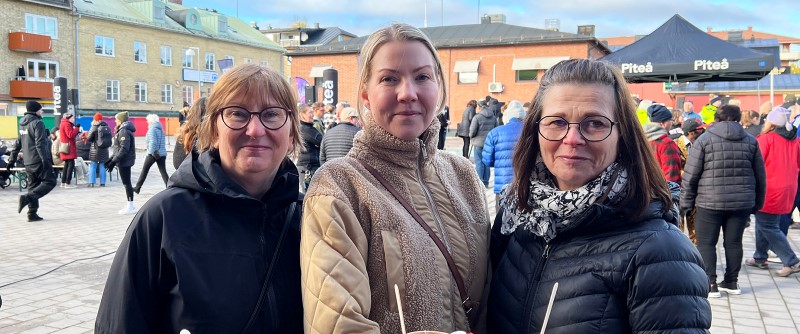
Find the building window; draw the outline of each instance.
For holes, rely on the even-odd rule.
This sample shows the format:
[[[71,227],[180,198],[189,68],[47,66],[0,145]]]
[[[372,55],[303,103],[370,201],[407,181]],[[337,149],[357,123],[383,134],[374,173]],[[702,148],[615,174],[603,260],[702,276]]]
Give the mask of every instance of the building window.
[[[115,55],[114,42],[114,38],[99,36],[95,36],[95,51],[96,55],[113,56]]]
[[[215,71],[215,54],[213,53],[206,53],[205,56],[205,69],[211,71]]]
[[[120,82],[117,80],[107,80],[106,85],[106,93],[107,95],[106,100],[109,101],[120,101],[119,91],[120,87]]]
[[[269,61],[262,61],[260,62],[261,66],[268,67],[269,67]]]
[[[193,94],[193,86],[190,86],[187,85],[183,86],[183,101],[190,104],[194,101]]]
[[[186,53],[187,49],[182,49],[182,67],[185,68],[192,68],[193,66],[193,62],[194,56],[192,55],[187,55]]]
[[[461,61],[456,61],[454,68],[454,72],[458,73],[458,84],[474,84],[478,82],[478,69],[480,60],[463,60]]]
[[[172,60],[171,47],[169,46],[164,46],[162,45],[160,49],[161,49],[161,53],[160,58],[161,65],[168,66],[172,66]]]
[[[173,103],[172,92],[172,85],[170,84],[166,84],[162,86],[161,97],[161,102],[164,103],[171,104]]]
[[[32,14],[25,14],[25,18],[26,32],[31,33],[50,36],[53,39],[58,39],[58,28],[57,19],[53,17],[44,16]]]
[[[52,82],[54,78],[59,75],[59,70],[58,63],[53,61],[49,61],[36,59],[27,59],[27,80],[36,81],[45,81]]]
[[[138,102],[147,102],[147,83],[145,82],[136,82],[134,87],[135,93],[135,101]]]
[[[134,61],[137,62],[142,63],[146,63],[147,54],[146,43],[142,42],[134,42]]]
[[[537,80],[538,70],[534,69],[530,69],[532,70],[517,70],[516,73],[516,82],[526,82],[535,81]]]
[[[224,59],[230,59],[231,67],[234,66],[234,57],[229,55],[224,57],[226,58]]]
[[[253,62],[254,61],[250,58],[244,58],[244,62],[245,64],[249,64]]]

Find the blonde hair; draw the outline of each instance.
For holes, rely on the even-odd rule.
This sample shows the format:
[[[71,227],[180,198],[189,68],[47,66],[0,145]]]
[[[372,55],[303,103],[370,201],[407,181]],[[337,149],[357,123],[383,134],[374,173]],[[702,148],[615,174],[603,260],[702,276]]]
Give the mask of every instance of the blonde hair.
[[[206,111],[206,107],[207,97],[200,97],[190,108],[186,106],[187,111],[185,112],[186,120],[184,124],[176,131],[175,136],[180,143],[181,141],[184,151],[188,156],[194,146],[194,143],[197,138],[200,127]]]
[[[417,41],[422,43],[430,52],[434,60],[434,69],[437,82],[439,89],[439,98],[437,102],[435,115],[437,115],[442,112],[447,100],[447,93],[443,71],[440,59],[433,44],[430,40],[422,31],[417,28],[407,24],[397,23],[373,32],[368,38],[360,51],[359,80],[357,91],[359,97],[358,102],[358,110],[364,110],[363,100],[361,96],[366,90],[366,85],[370,78],[374,57],[378,50],[385,44],[396,41],[401,42],[408,42]]]
[[[761,115],[765,115],[772,111],[772,102],[768,101],[765,101],[760,107],[759,112]]]
[[[230,104],[232,100],[242,97],[249,100],[255,99],[260,104],[273,103],[289,111],[289,122],[283,126],[291,126],[290,132],[293,138],[293,148],[287,155],[296,149],[302,147],[302,141],[300,133],[296,94],[294,89],[281,74],[270,68],[252,63],[248,63],[235,66],[221,76],[215,85],[206,103],[207,113],[202,122],[198,135],[198,152],[203,152],[211,149],[218,139],[219,135],[216,121],[219,117],[222,109]]]

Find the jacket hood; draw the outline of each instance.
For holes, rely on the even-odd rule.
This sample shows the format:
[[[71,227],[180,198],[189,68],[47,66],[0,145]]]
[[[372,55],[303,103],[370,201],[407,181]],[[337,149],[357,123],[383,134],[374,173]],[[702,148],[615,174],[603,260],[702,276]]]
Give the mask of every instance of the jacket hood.
[[[481,115],[488,118],[494,117],[494,113],[492,109],[490,108],[482,108],[480,112],[476,115]]]
[[[136,128],[133,123],[134,122],[126,121],[119,125],[118,129],[123,129],[123,128],[131,132],[131,133],[135,133],[136,132]]]
[[[34,112],[26,112],[20,122],[20,126],[25,126],[32,122],[36,120],[41,120],[42,118]]]
[[[668,134],[668,132],[665,128],[660,125],[653,123],[648,123],[644,125],[644,129],[648,140],[651,141],[655,140],[666,134]]]
[[[787,131],[785,127],[781,126],[780,127],[776,127],[774,131],[775,132],[782,137],[788,140],[793,140],[797,138],[798,137],[797,133],[797,129],[788,130]]]
[[[108,125],[104,120],[100,120],[98,121],[92,121],[91,125],[96,126],[105,125],[103,126],[108,126]]]
[[[717,136],[727,140],[732,140],[737,141],[742,139],[748,134],[738,122],[730,121],[722,121],[720,122],[716,122],[712,124],[707,128],[706,127],[706,132],[711,133]]]
[[[429,163],[437,152],[438,134],[440,127],[440,123],[435,116],[430,124],[420,137],[414,140],[404,140],[394,136],[378,125],[373,116],[372,112],[366,112],[364,116],[363,129],[355,134],[353,147],[348,155],[360,159],[367,155],[373,155],[384,161],[392,162],[405,168],[416,168],[418,157],[422,152],[424,163]]]
[[[177,187],[215,195],[222,197],[258,200],[265,203],[269,203],[269,206],[282,207],[298,199],[299,191],[299,178],[296,166],[286,157],[281,164],[269,190],[262,199],[256,199],[251,196],[238,184],[228,177],[222,168],[218,151],[210,150],[199,154],[193,151],[183,162],[175,173],[170,177],[168,187]]]

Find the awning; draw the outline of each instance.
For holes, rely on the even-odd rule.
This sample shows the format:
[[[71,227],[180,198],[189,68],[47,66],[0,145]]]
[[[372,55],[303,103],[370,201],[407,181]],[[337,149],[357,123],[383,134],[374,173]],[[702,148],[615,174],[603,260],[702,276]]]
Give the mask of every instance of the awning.
[[[557,63],[561,61],[570,59],[570,56],[559,56],[557,57],[545,57],[523,58],[515,58],[512,65],[512,70],[529,70],[548,69],[553,66]]]
[[[329,69],[333,68],[332,67],[331,65],[317,65],[312,67],[310,74],[310,77],[315,78],[321,78],[323,75],[324,70]]]
[[[480,60],[463,60],[461,61],[456,61],[453,72],[457,73],[474,72],[478,72],[478,68]]]

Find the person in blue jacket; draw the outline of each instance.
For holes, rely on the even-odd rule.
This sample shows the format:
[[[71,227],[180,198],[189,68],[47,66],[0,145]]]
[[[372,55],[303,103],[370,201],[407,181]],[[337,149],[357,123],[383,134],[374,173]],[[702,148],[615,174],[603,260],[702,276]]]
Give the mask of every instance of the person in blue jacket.
[[[483,147],[482,160],[486,166],[495,168],[494,187],[496,209],[499,211],[499,194],[504,186],[512,181],[513,175],[513,171],[512,162],[514,149],[519,139],[522,129],[522,122],[526,112],[520,102],[513,100],[509,104],[503,116],[503,121],[504,125],[492,129],[487,136]]]

